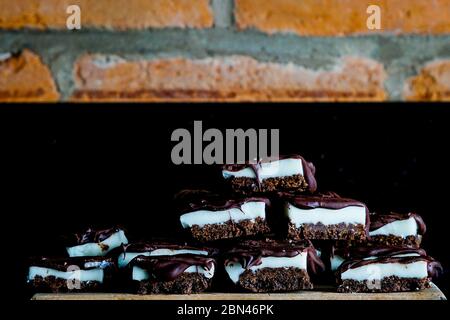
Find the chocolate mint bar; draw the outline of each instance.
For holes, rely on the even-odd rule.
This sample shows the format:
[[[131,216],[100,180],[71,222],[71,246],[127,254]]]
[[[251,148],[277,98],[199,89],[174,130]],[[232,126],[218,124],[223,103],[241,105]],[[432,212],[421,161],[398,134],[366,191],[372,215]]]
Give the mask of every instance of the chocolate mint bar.
[[[306,191],[315,192],[317,188],[317,184],[315,178],[315,169],[314,165],[298,155],[284,156],[276,160],[266,159],[261,160],[254,164],[249,163],[245,164],[239,164],[225,165],[222,171],[222,175],[231,186],[234,191],[243,194],[247,194],[263,192],[289,191],[302,192]]]
[[[216,269],[216,262],[213,258],[200,255],[184,254],[183,255],[161,256],[138,256],[131,261],[129,265],[132,269],[132,280],[137,284],[137,292],[140,294],[155,294],[162,293],[185,294],[199,293],[209,288]]]
[[[334,193],[329,193],[312,196],[306,195],[296,195],[282,194],[286,201],[285,210],[289,221],[288,232],[289,237],[295,239],[328,240],[365,240],[367,236],[369,225],[369,215],[367,207],[361,202],[352,199],[342,198]]]
[[[293,291],[313,288],[308,271],[315,273],[324,269],[322,261],[317,257],[315,249],[309,241],[296,242],[288,241],[262,240],[260,241],[245,241],[229,251],[225,256],[225,269],[229,277],[235,285],[245,290],[255,292],[274,292]]]
[[[179,206],[180,213],[180,221],[183,228],[189,231],[193,238],[200,241],[207,241],[257,235],[265,234],[270,231],[266,218],[266,212],[270,203],[268,199],[256,197],[237,199],[224,198],[216,195],[205,194],[201,197],[196,196],[193,200],[185,198],[184,206]]]
[[[90,228],[80,233],[76,233],[66,239],[66,248],[70,257],[95,256],[104,256],[112,250],[119,247],[123,244],[127,244],[128,242],[124,232],[121,228],[116,227],[102,230],[97,230]]]
[[[112,258],[96,257],[58,258],[54,258],[40,257],[31,261],[28,273],[28,282],[35,292],[52,292],[56,293],[63,292],[87,292],[104,290],[111,287],[111,280],[116,267]]]
[[[370,227],[369,234],[370,238],[369,243],[374,245],[399,246],[413,246],[419,248],[423,234],[426,232],[426,227],[424,222],[418,214],[414,213],[400,214],[402,213],[390,213],[388,214],[371,214],[370,219]]]
[[[166,256],[186,254],[201,255],[208,256],[216,254],[218,250],[197,246],[193,246],[186,243],[178,243],[159,240],[129,244],[123,246],[123,252],[119,254],[118,261],[118,266],[121,268],[126,267],[131,260],[140,255],[147,256]]]
[[[351,254],[351,258],[342,263],[337,272],[338,284],[338,292],[386,292],[409,291],[420,290],[429,287],[431,278],[439,274],[442,270],[441,265],[431,257],[427,256],[425,251],[421,249],[394,247],[368,247],[355,249]]]

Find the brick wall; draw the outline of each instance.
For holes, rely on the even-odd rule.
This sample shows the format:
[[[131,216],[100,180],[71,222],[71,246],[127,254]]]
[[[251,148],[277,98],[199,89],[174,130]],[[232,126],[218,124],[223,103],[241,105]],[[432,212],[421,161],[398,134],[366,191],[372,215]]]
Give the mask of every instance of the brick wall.
[[[0,101],[382,101],[386,100],[431,101],[450,101],[450,0],[214,0],[0,0]],[[81,7],[81,30],[66,30],[66,7],[75,4]],[[381,8],[381,30],[369,30],[366,23],[368,6],[374,4]]]

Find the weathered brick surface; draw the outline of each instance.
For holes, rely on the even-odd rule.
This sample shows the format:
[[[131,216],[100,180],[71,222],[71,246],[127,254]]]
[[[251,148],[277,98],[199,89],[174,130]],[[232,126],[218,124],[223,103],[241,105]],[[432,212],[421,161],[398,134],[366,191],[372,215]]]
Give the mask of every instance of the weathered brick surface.
[[[58,100],[59,96],[55,83],[47,66],[43,64],[39,57],[35,54],[25,49],[20,55],[12,56],[6,53],[1,55],[0,62],[0,102],[25,102],[54,101]]]
[[[299,101],[308,100],[318,101],[353,100],[364,101],[385,99],[385,92],[383,86],[385,75],[383,66],[375,61],[359,58],[346,58],[341,61],[330,71],[315,71],[291,64],[281,64],[261,62],[249,57],[241,56],[220,57],[195,60],[176,58],[130,61],[115,56],[85,55],[76,62],[74,73],[76,89],[71,98],[75,101],[111,101],[122,100],[145,101]]]
[[[382,10],[382,30],[375,30],[375,32],[389,32],[430,34],[450,33],[449,13],[450,9],[450,0],[315,0],[236,0],[235,15],[237,24],[240,29],[251,28],[256,28],[268,33],[285,32],[294,32],[301,35],[328,36],[368,33],[374,32],[366,27],[367,14],[366,10],[369,5],[375,4],[380,6]]]
[[[201,28],[213,26],[213,15],[208,0],[78,0],[0,0],[0,28],[12,29],[23,28],[52,28],[61,29],[66,28],[66,8],[70,5],[79,5],[81,9],[81,19],[83,27],[109,28],[121,30],[126,29],[160,28],[165,27],[190,27]]]
[[[407,80],[404,95],[406,100],[415,101],[450,101],[450,60],[442,60],[430,63],[425,66],[418,75]]]

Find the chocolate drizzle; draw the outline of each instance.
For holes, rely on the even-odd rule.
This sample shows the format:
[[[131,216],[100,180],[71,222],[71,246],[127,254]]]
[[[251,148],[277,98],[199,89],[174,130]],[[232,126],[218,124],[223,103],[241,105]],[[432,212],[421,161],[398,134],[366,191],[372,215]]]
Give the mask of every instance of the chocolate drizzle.
[[[227,210],[232,209],[237,209],[241,210],[242,205],[249,202],[263,202],[266,204],[266,208],[270,206],[270,202],[267,198],[259,197],[237,198],[228,198],[211,193],[205,192],[197,192],[194,190],[183,190],[181,196],[176,196],[176,200],[178,203],[177,207],[177,211],[181,214],[187,213],[200,210],[217,211]],[[192,191],[191,195],[187,194]]]
[[[326,193],[315,195],[295,195],[287,193],[282,194],[288,202],[298,208],[303,209],[308,209],[323,208],[335,210],[345,208],[350,206],[354,206],[367,207],[362,202],[355,200],[347,198],[342,198],[337,194],[333,192]]]
[[[69,270],[67,269],[72,266],[77,266],[81,270],[88,270],[100,268],[101,269],[111,268],[115,268],[115,263],[113,258],[97,257],[83,257],[65,258],[55,257],[57,258],[49,257],[39,257],[30,259],[29,265],[31,266],[47,268],[65,272]]]
[[[298,155],[281,155],[277,158],[268,158],[260,159],[255,163],[248,162],[244,164],[228,164],[223,166],[224,171],[225,170],[234,172],[242,170],[246,168],[250,168],[254,172],[258,186],[261,186],[262,180],[260,176],[260,173],[263,163],[268,163],[280,160],[289,159],[298,159],[302,161],[303,175],[308,185],[308,190],[312,193],[317,190],[317,184],[315,176],[316,169],[312,162],[307,162],[302,156]]]
[[[162,256],[153,257],[141,256],[143,255],[137,257],[130,262],[131,267],[135,266],[146,270],[155,281],[171,281],[175,279],[187,269],[192,266],[197,266],[209,271],[217,264],[214,258],[198,255],[194,255],[184,254],[186,255]]]
[[[414,218],[416,222],[418,227],[417,232],[420,235],[424,235],[426,231],[426,226],[421,216],[417,214],[412,212],[408,213],[403,213],[405,214],[392,212],[387,214],[371,214],[370,232],[376,230],[382,227],[387,224],[397,221],[406,220],[412,217]]]
[[[74,233],[71,237],[65,238],[66,244],[70,246],[80,245],[88,243],[98,243],[103,241],[108,238],[115,233],[123,229],[116,227],[111,227],[113,228],[103,229],[98,230],[92,228],[88,228],[84,231],[79,233]]]
[[[367,265],[374,264],[384,264],[391,263],[408,264],[420,261],[424,261],[427,262],[428,277],[436,277],[443,272],[441,264],[426,254],[425,250],[421,249],[398,247],[359,247],[351,250],[342,257],[346,258],[350,258],[350,260],[344,261],[338,270],[339,277],[344,272],[350,269],[353,269]],[[415,256],[398,256],[401,255],[405,255],[407,254],[415,254]],[[370,257],[376,257],[373,259],[366,259]]]
[[[128,244],[122,246],[123,250],[122,254],[123,254],[125,258],[127,252],[132,252],[136,253],[145,252],[150,252],[158,249],[181,250],[191,250],[204,251],[208,252],[208,255],[214,255],[218,253],[218,250],[214,248],[200,247],[193,246],[186,243],[177,243],[166,241],[152,241],[150,242],[144,242]]]
[[[244,269],[248,269],[254,266],[260,265],[263,257],[294,257],[304,252],[308,253],[307,258],[308,268],[314,275],[326,269],[322,261],[317,255],[316,251],[310,241],[278,241],[265,239],[260,241],[252,240],[242,242],[237,246],[225,254],[225,265],[231,262],[237,262],[241,264]]]
[[[425,250],[411,247],[380,246],[359,246],[355,247],[349,247],[333,248],[333,256],[338,255],[346,259],[363,259],[367,257],[376,257],[389,256],[403,254],[418,254],[422,256],[426,256],[427,254]]]
[[[368,209],[366,205],[359,201],[353,199],[340,197],[337,193],[333,192],[328,192],[315,195],[297,195],[289,193],[279,193],[280,197],[285,199],[288,203],[300,209],[309,210],[311,209],[322,208],[333,210],[337,210],[352,206],[364,207],[366,212],[366,218],[365,227],[367,236],[369,236],[370,220],[370,214]]]

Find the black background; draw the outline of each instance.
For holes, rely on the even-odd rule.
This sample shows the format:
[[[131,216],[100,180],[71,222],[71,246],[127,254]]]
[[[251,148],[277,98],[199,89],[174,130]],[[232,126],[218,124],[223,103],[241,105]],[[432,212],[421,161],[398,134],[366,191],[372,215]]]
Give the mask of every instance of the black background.
[[[3,173],[6,190],[3,194],[5,224],[14,243],[6,246],[14,262],[14,274],[11,278],[14,299],[28,300],[25,290],[26,260],[29,256],[52,254],[62,249],[59,236],[88,224],[123,224],[134,237],[174,234],[174,214],[167,209],[174,193],[183,188],[207,187],[220,182],[220,173],[215,166],[193,165],[174,166],[171,162],[170,153],[174,143],[170,141],[172,131],[177,128],[186,128],[192,132],[194,120],[202,120],[204,128],[280,128],[281,153],[299,153],[316,165],[319,189],[336,191],[342,195],[364,201],[372,211],[395,210],[416,211],[422,215],[429,228],[423,244],[429,254],[441,261],[447,271],[449,264],[449,191],[450,165],[448,155],[450,132],[450,107],[443,104],[282,104],[266,104],[136,105],[132,104],[112,105],[52,105],[4,106],[0,113],[1,140],[5,163]],[[437,282],[448,295],[449,289],[448,272]]]

